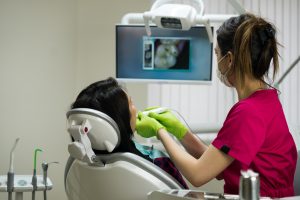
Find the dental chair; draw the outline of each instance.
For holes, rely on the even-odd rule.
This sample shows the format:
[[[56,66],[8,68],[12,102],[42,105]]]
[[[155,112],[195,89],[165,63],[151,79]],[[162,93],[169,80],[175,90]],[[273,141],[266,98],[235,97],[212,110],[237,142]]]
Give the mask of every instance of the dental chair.
[[[68,147],[70,155],[65,170],[65,190],[69,200],[94,200],[98,199],[111,200],[147,200],[147,194],[151,191],[165,189],[182,189],[182,186],[172,177],[154,164],[141,157],[131,153],[115,153],[99,155],[95,155],[93,149],[111,152],[120,144],[120,133],[117,124],[110,117],[103,113],[95,110],[83,108],[77,108],[67,112],[67,123],[68,131],[74,140]]]
[[[300,196],[300,126],[296,125],[297,124],[290,123],[289,126],[290,131],[293,137],[294,141],[296,145],[298,158],[297,157],[297,161],[296,168],[294,178],[294,188],[295,194],[296,196]]]
[[[298,149],[298,156],[296,169],[295,173],[294,182],[294,187],[295,195],[298,196],[300,195],[300,149]]]

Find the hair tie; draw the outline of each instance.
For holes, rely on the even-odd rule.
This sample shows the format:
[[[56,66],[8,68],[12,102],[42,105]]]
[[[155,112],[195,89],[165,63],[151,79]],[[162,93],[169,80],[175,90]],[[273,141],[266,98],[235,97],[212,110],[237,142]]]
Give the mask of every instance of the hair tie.
[[[268,40],[274,38],[275,34],[275,30],[271,27],[267,27],[259,31],[258,32],[259,39],[263,47],[264,46],[265,46]]]
[[[266,34],[268,38],[273,38],[275,36],[275,32],[273,28],[271,27],[267,27],[265,30]]]

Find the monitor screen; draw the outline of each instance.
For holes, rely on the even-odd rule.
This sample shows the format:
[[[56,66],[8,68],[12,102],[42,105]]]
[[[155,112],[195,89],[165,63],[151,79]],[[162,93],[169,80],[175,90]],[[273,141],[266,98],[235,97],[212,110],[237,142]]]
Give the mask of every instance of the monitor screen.
[[[179,83],[190,82],[199,83],[210,83],[212,75],[212,53],[213,45],[209,40],[205,27],[201,26],[192,27],[190,30],[186,31],[179,30],[163,29],[156,27],[151,27],[151,36],[147,36],[145,28],[143,25],[116,25],[116,78],[123,81],[136,81],[159,82],[174,82]]]

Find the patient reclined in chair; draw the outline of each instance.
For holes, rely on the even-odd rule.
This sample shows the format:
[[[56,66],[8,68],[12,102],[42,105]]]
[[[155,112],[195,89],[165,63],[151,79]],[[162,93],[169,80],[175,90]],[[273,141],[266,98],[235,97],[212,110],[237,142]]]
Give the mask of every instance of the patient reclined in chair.
[[[72,110],[67,113],[68,123],[68,130],[74,141],[69,147],[69,151],[71,156],[66,167],[65,176],[66,193],[69,199],[83,199],[87,200],[94,199],[146,199],[148,192],[161,189],[178,189],[187,187],[181,175],[168,157],[162,157],[158,158],[146,153],[148,151],[141,151],[142,145],[136,143],[132,140],[133,132],[135,128],[135,121],[136,111],[130,99],[124,91],[113,78],[94,83],[81,92],[72,106]]]
[[[95,138],[94,142],[100,143],[100,146],[109,151],[119,144],[119,139],[115,140],[110,138],[114,130],[109,129],[110,124],[106,127],[101,125],[105,124],[104,120],[96,117],[97,111],[89,109],[75,109],[68,112],[68,117],[69,131],[76,141],[69,145],[69,151],[71,156],[67,164],[65,174],[65,181],[67,197],[71,200],[114,199],[146,199],[148,192],[161,189],[178,189],[183,188],[174,178],[152,163],[145,159],[132,153],[117,153],[98,155],[97,156],[90,151],[92,142],[89,143],[89,138]],[[93,133],[100,130],[104,131],[104,135],[96,136]],[[100,122],[100,125],[95,124]],[[99,112],[97,114],[103,114]]]

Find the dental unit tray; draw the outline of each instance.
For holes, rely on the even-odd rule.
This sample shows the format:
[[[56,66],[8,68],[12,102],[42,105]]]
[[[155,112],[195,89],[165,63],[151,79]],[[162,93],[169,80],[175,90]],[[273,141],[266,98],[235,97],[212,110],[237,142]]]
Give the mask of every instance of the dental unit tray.
[[[146,196],[148,196],[147,200],[240,200],[240,199],[239,195],[224,194],[218,193],[207,192],[196,190],[182,190],[175,189],[171,190],[160,190],[151,192]],[[260,197],[260,200],[271,200],[271,198],[267,197]]]
[[[16,194],[16,200],[22,200],[23,198],[23,192],[32,192],[33,190],[32,179],[32,175],[15,175],[14,178],[14,183],[13,192],[17,193]],[[43,175],[37,175],[37,191],[41,191],[50,190],[53,188],[53,185],[48,176],[47,178],[47,185],[45,186],[43,182]],[[7,176],[5,175],[1,175],[0,178],[0,192],[7,192]]]
[[[215,199],[224,200],[239,200],[239,196],[237,195],[224,195],[220,193],[212,193],[200,191],[192,190],[157,190],[159,191],[154,191],[148,194],[148,200],[211,200]]]

